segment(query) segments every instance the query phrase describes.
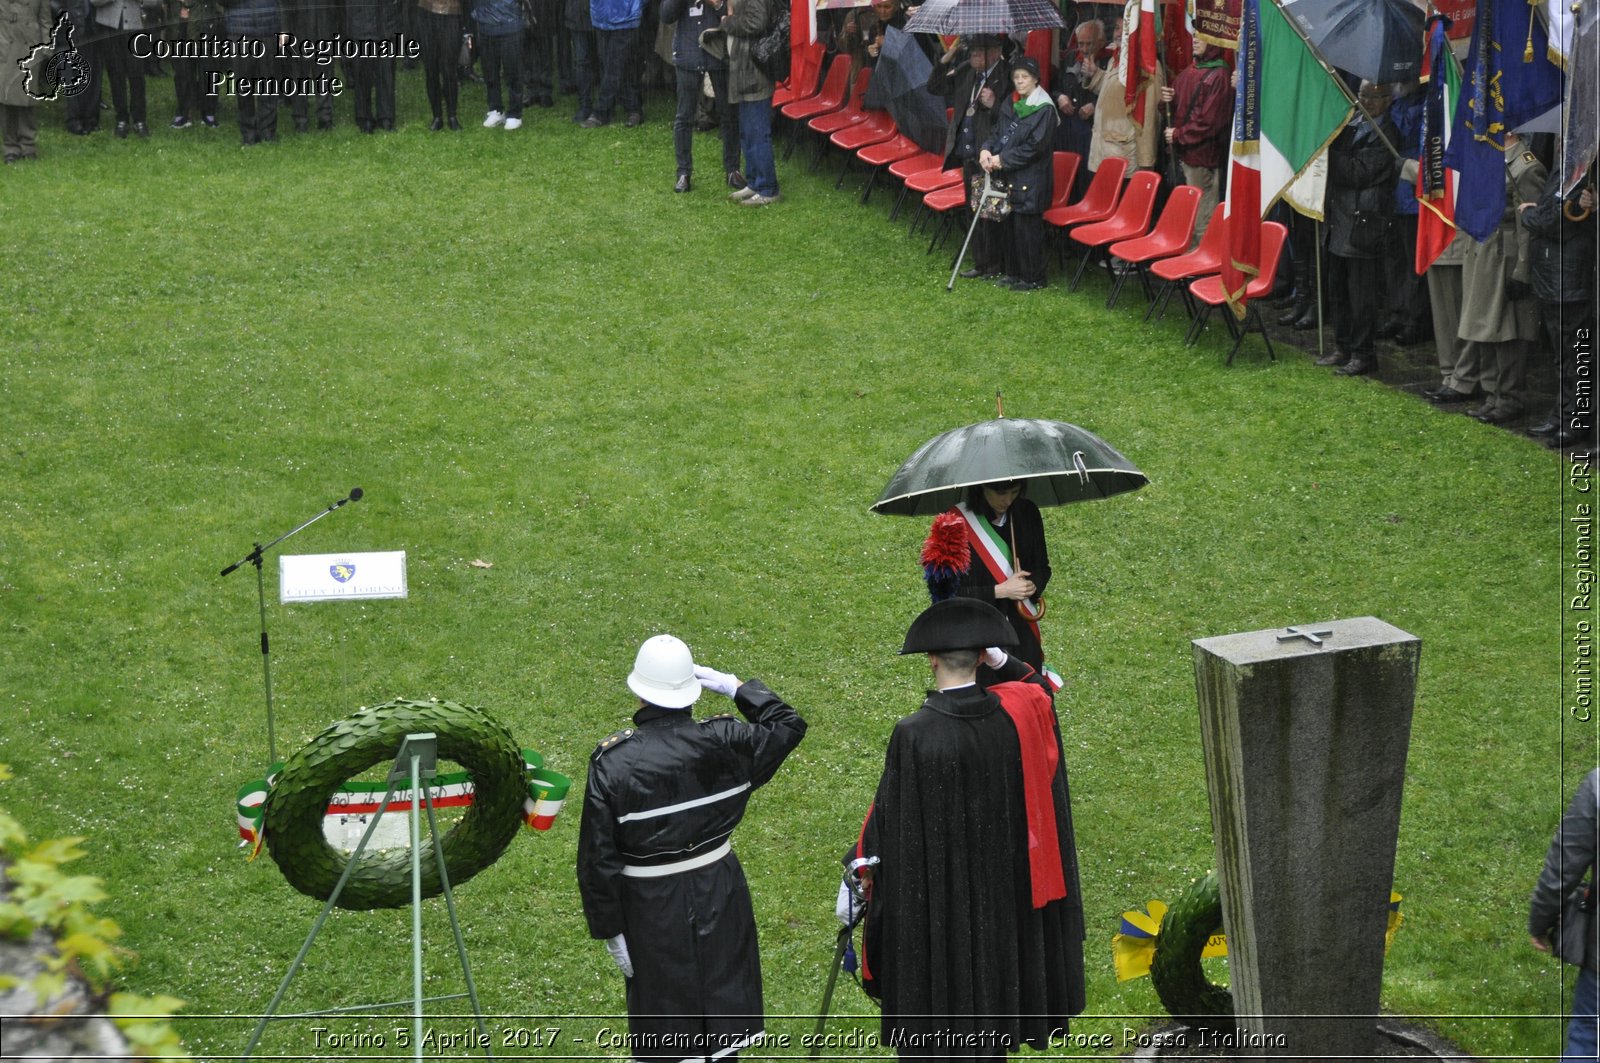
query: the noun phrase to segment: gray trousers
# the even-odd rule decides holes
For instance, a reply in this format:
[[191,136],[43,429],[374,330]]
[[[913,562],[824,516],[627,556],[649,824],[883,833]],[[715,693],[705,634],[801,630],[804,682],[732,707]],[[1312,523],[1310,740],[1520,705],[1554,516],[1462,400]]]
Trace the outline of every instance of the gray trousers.
[[1479,387],[1480,378],[1479,353],[1466,341],[1459,339],[1458,332],[1462,308],[1463,269],[1461,265],[1436,262],[1426,272],[1435,344],[1443,385],[1465,394],[1471,394]]

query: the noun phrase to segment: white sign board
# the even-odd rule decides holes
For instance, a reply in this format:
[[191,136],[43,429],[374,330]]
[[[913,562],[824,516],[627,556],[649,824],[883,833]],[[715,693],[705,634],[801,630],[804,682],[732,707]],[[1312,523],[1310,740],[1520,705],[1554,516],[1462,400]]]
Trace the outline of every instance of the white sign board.
[[408,594],[404,551],[341,554],[283,555],[280,560],[280,602],[285,603],[354,599],[405,598]]

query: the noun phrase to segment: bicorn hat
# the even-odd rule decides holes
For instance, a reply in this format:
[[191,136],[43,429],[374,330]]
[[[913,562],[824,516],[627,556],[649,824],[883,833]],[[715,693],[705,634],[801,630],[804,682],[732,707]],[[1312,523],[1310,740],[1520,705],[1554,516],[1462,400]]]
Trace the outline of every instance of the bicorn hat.
[[922,612],[909,627],[900,654],[937,653],[964,649],[981,650],[991,647],[1010,647],[1018,644],[1017,635],[1006,617],[994,606],[975,598],[955,597],[935,603]]

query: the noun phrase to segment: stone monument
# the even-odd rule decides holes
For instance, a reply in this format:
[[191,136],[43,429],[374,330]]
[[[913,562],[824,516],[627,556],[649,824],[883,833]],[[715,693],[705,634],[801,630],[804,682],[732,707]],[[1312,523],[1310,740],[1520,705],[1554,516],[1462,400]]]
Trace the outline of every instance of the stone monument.
[[1421,640],[1372,616],[1202,639],[1193,642],[1204,751],[1235,1011],[1254,1052],[1325,1059],[1369,1057],[1376,1049],[1385,936]]

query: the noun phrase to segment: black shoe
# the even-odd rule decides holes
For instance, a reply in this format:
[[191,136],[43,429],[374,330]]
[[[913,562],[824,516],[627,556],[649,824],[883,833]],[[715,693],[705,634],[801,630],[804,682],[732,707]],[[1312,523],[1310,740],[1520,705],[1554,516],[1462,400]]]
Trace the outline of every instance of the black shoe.
[[254,133],[241,133],[241,142],[242,146],[253,146],[259,141]]
[[380,122],[380,127],[387,132],[392,132],[395,128],[395,124],[393,120],[386,119]]
[[738,171],[729,171],[726,176],[726,181],[729,188],[736,191],[747,187],[748,182],[742,172]]
[[202,124],[208,128],[217,128],[219,124],[218,120],[215,114],[207,114],[202,116]]
[[142,138],[148,138],[150,135],[150,131],[146,122],[138,121],[133,123],[133,132],[138,136]]
[[1041,282],[1017,279],[1008,286],[1013,292],[1030,292],[1044,289],[1047,286]]
[[185,115],[176,115],[170,123],[170,127],[174,129],[183,129],[190,128],[193,124],[191,120]]
[[1583,431],[1569,428],[1565,428],[1551,436],[1547,441],[1547,445],[1563,449],[1581,444],[1591,444],[1595,441],[1593,431]]
[[596,115],[591,114],[580,123],[580,128],[593,129],[604,127],[609,122],[600,118]]
[[1494,409],[1492,401],[1486,400],[1478,406],[1464,412],[1467,416],[1480,421],[1484,421],[1492,414]]
[[1562,428],[1562,424],[1558,420],[1550,419],[1528,428],[1527,433],[1534,437],[1553,436],[1559,434]]
[[575,124],[584,125],[591,116],[591,112],[581,110],[572,116],[571,121]]
[[1308,330],[1316,327],[1317,320],[1316,309],[1314,304],[1307,307],[1292,323],[1292,327],[1298,331]]
[[435,115],[429,126],[429,130],[433,132],[443,131],[444,126],[443,119]]
[[1336,349],[1316,359],[1314,363],[1319,366],[1342,366],[1348,363],[1350,359],[1349,353]]
[[1400,323],[1392,320],[1380,326],[1376,333],[1376,337],[1380,339],[1392,339],[1396,337],[1400,334],[1402,327]]
[[1474,413],[1475,418],[1489,425],[1503,425],[1516,420],[1523,416],[1520,412],[1504,410],[1497,407],[1489,410]]
[[552,95],[541,95],[537,101],[537,105],[542,108],[552,108],[556,105]]
[[690,191],[691,187],[691,179],[689,174],[679,174],[673,189],[674,193],[686,193]]
[[275,131],[270,131],[263,134],[259,138],[262,143],[270,143],[275,142],[276,138]]
[[638,112],[631,112],[626,115],[625,125],[630,128],[636,127],[642,124],[644,119],[642,114]]
[[1334,370],[1336,374],[1346,376],[1355,376],[1373,373],[1377,369],[1376,361],[1353,356],[1348,361]]
[[297,133],[306,133],[309,129],[309,123],[308,119],[301,117],[294,117],[293,122],[294,128]]
[[120,139],[124,139],[128,136],[129,130],[129,123],[125,121],[116,121],[114,128],[114,136]]
[[1285,312],[1279,315],[1277,322],[1280,327],[1291,327],[1303,315],[1305,308],[1303,304],[1296,302],[1291,304]]
[[372,134],[374,131],[374,124],[370,121],[358,121],[358,127],[361,133],[366,134]]
[[317,120],[317,130],[324,131],[332,130],[334,126],[333,118],[325,117]]
[[1432,338],[1432,333],[1403,327],[1394,338],[1395,346],[1409,347],[1418,345]]
[[456,115],[449,115],[446,122],[447,128],[453,131],[459,131],[462,127]]
[[959,277],[966,279],[976,279],[986,277],[988,274],[984,271],[974,267],[960,272]]
[[1467,402],[1481,394],[1476,388],[1470,393],[1463,393],[1449,386],[1442,386],[1425,393],[1430,402],[1440,405],[1446,405]]

